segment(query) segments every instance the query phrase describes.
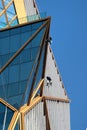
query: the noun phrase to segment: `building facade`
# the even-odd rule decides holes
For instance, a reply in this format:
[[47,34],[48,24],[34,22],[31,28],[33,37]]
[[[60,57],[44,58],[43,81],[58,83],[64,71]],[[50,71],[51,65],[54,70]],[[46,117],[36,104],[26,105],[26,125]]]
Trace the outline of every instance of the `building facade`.
[[51,17],[46,17],[43,13],[43,15],[39,13],[38,9],[34,0],[2,0],[0,3],[0,130],[70,130],[70,102],[65,89],[58,69],[51,47],[50,42],[51,44],[51,39],[49,29],[50,31],[50,25]]

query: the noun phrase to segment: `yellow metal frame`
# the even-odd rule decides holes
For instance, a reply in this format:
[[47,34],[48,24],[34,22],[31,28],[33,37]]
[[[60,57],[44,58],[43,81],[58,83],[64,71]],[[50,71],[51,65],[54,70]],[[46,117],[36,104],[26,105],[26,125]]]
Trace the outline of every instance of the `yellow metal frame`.
[[[11,0],[4,8],[1,12],[0,15],[1,16],[4,14],[9,7],[13,2],[13,0]],[[2,0],[3,4],[5,2]]]
[[18,17],[16,13],[15,15],[11,20],[9,23],[8,17],[6,12],[9,7],[13,4],[14,4],[14,0],[11,0],[5,7],[4,0],[2,0],[3,9],[0,13],[0,17],[3,15],[5,15],[6,21],[6,25],[7,23],[6,27],[10,26],[11,23]]
[[42,79],[36,88],[33,92],[31,99],[31,102],[33,100],[36,95],[38,91],[42,86],[44,83],[44,79]]
[[20,129],[20,130],[24,130],[25,126],[24,125],[24,118],[25,114],[31,110],[35,105],[43,99],[43,97],[38,96],[35,98],[34,98],[38,91],[41,87],[43,85],[44,79],[42,79],[35,90],[34,89],[33,93],[29,106],[26,104],[19,109],[20,110],[15,112],[11,121],[9,125],[8,130],[14,130],[15,127],[17,122],[18,122],[19,119]]
[[[20,114],[19,114],[18,110],[1,98],[0,98],[0,101],[2,104],[5,105],[7,108],[11,109],[12,111],[14,111],[14,114],[11,121],[11,125],[10,125],[10,128],[8,127],[8,130],[13,130],[12,128],[14,128],[15,125],[16,125],[17,119],[18,119]],[[14,121],[15,121],[15,122]],[[13,123],[14,122],[14,123]],[[10,128],[11,128],[11,129]]]
[[24,122],[24,118],[25,114],[31,110],[35,105],[43,99],[44,98],[39,96],[34,99],[32,101],[29,106],[26,105],[20,108],[20,110],[15,112],[11,121],[9,125],[8,130],[14,130],[17,123],[19,121],[20,126],[20,130],[25,130]]
[[67,97],[66,99],[62,98],[58,98],[46,96],[42,97],[46,99],[44,100],[48,100],[61,102],[69,103],[70,101]]
[[9,130],[14,130],[16,124],[20,115],[21,114],[17,111],[16,111],[13,116],[9,126],[8,129]]
[[0,102],[9,108],[14,111],[16,111],[18,110],[11,105],[1,98],[0,97]]

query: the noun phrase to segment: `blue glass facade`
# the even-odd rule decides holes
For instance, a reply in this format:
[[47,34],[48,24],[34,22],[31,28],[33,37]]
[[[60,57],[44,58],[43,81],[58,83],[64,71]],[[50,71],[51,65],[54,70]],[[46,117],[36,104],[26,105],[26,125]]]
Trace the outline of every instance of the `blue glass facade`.
[[[33,66],[39,61],[34,61],[39,59],[38,58],[40,51],[45,30],[45,26],[35,37],[23,50],[9,65],[9,66],[5,68],[5,69],[0,75],[0,98],[2,98],[12,105],[18,109],[21,105],[21,103],[27,103],[28,98],[30,89],[32,82],[34,74],[36,67],[35,68]],[[37,22],[39,23],[34,23],[27,25],[3,31],[0,32],[0,69],[2,69],[2,68],[15,53],[19,50],[30,37],[38,30],[40,26],[44,24],[44,22]],[[31,77],[28,76],[30,76],[31,71],[34,72],[33,73]],[[28,82],[29,78],[30,78],[30,81],[28,86]],[[25,93],[28,88],[27,95]],[[41,78],[41,72],[40,74],[39,79]],[[32,70],[33,68],[35,69],[33,71]],[[23,99],[24,97],[24,101]],[[23,101],[25,102],[22,102]]]

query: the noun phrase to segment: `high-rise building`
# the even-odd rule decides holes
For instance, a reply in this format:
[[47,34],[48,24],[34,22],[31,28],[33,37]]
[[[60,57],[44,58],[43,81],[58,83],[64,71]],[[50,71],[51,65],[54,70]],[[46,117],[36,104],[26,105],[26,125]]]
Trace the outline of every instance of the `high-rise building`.
[[70,107],[69,109],[70,102],[63,84],[56,62],[50,45],[52,40],[49,30],[50,28],[50,23],[51,17],[46,17],[45,13],[39,13],[38,9],[34,0],[0,0],[0,130],[70,130]]

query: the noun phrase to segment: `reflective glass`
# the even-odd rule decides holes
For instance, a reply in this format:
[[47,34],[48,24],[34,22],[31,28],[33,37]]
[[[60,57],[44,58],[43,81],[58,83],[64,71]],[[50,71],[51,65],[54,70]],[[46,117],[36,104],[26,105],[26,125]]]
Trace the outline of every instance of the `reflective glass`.
[[7,130],[10,122],[12,118],[13,117],[14,111],[13,111],[6,106],[4,104],[0,103],[0,130]]
[[1,17],[0,15],[0,28],[2,28],[6,26],[6,19],[4,13]]
[[[0,73],[0,97],[4,98],[6,101],[18,109],[20,106],[23,100],[24,99],[28,97],[31,85],[29,85],[27,93],[27,95],[25,94],[27,89],[26,89],[31,72],[33,69],[34,64],[37,57],[40,52],[40,48],[42,43],[42,39],[44,35],[45,28],[41,30],[36,36],[22,51],[2,73],[1,75]],[[12,29],[11,29],[4,31],[0,32],[0,67],[1,67],[7,63],[10,57],[11,58],[24,44],[37,30],[43,23],[44,22],[40,22],[37,24],[36,22],[36,28],[34,22],[34,26],[33,28],[33,24],[23,26]],[[31,77],[30,84],[32,81],[34,76],[34,72]],[[26,103],[27,101],[28,100],[24,100],[26,101],[22,103]],[[36,70],[36,67],[35,68]]]
[[0,6],[0,14],[2,12],[2,8]]
[[27,15],[27,19],[29,22],[32,21],[37,20],[42,18],[46,18],[46,12],[42,12],[42,13],[32,15],[28,16]]
[[0,7],[1,11],[3,8],[2,4],[2,0],[0,0]]
[[9,23],[15,15],[11,13],[8,11],[6,11],[6,12],[8,19]]
[[10,8],[7,8],[6,12],[8,19],[9,23],[15,15],[15,11],[13,3],[8,7]]
[[18,24],[18,22],[17,18],[9,24],[11,25],[9,26],[14,26]]
[[45,50],[45,46],[43,46],[43,48],[40,61],[38,69],[36,78],[34,86],[34,90],[35,89],[42,78],[43,70],[44,58],[45,54],[44,56]]
[[19,122],[18,121],[14,129],[15,130],[20,130],[19,126]]
[[[36,70],[37,65],[38,63],[38,59],[40,54],[41,44],[40,46],[37,50],[37,47],[33,47],[32,52],[32,60],[34,58],[36,54],[37,54],[34,64],[32,68],[31,74],[30,75],[28,79],[27,87],[25,92],[25,96],[23,97],[25,97],[23,101],[23,105],[24,104],[28,101],[28,98],[30,93],[30,89],[32,85],[34,78]],[[39,46],[37,45],[43,43],[41,41],[43,40],[41,39],[43,35],[45,30],[45,29],[44,27],[32,42],[32,46]],[[41,73],[37,73],[41,75],[39,75],[39,80],[36,81],[39,82],[42,77],[42,71]],[[41,63],[41,67],[43,67],[42,65]],[[39,69],[43,70],[41,68]],[[43,57],[42,60],[43,62]],[[41,35],[42,33],[42,36]],[[36,41],[36,42],[35,43],[35,41]],[[43,53],[43,52],[42,51],[42,53]],[[36,88],[36,85],[35,86]]]
[[15,15],[15,10],[13,2],[6,11],[13,15]]
[[12,0],[4,0],[4,4],[6,5]]
[[27,19],[30,23],[30,21],[38,20],[39,19],[39,15],[37,14],[29,16],[28,15]]

